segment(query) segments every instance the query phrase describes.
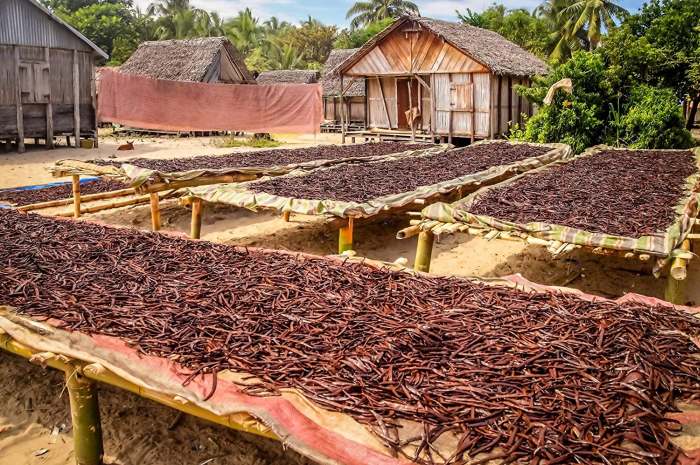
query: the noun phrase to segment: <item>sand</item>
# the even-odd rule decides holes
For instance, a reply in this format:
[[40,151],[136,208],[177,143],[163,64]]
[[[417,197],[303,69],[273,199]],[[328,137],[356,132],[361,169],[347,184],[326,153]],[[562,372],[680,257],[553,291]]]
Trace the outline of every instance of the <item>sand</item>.
[[[185,415],[174,428],[169,427],[177,415],[174,411],[126,393],[101,386],[100,391],[106,453],[113,463],[142,465],[201,464],[230,464],[251,465],[303,463],[298,455],[281,449],[275,442],[218,427]],[[554,261],[544,248],[513,241],[496,240],[492,241],[459,234],[445,237],[435,244],[432,270],[434,274],[489,277],[521,273],[528,279],[542,284],[572,287],[601,296],[615,297],[631,291],[662,298],[666,280],[653,278],[650,273],[651,263],[602,257],[579,251]],[[6,381],[0,388],[0,464],[72,464],[70,430],[60,433],[52,439],[51,433],[58,426],[68,424],[68,412],[59,374],[37,368],[22,360],[2,354],[0,358],[0,376]],[[220,206],[207,206],[203,216],[202,239],[225,243],[325,254],[336,253],[338,230],[315,217],[293,215],[288,223],[278,215]],[[58,148],[52,151],[33,149],[24,154],[0,154],[0,188],[54,181],[44,169],[55,160],[65,158],[87,159],[117,155],[121,158],[137,156],[168,157],[230,152],[235,149],[213,148],[208,139],[136,139],[133,152],[116,152],[116,146],[123,141],[105,137],[96,150]],[[357,223],[355,230],[357,255],[388,262],[403,260],[413,264],[417,238],[400,241],[395,238],[396,231],[408,225],[408,216],[398,216],[387,220]],[[84,218],[146,230],[150,228],[149,206],[134,206],[88,215]],[[186,234],[189,230],[190,212],[172,199],[162,202],[161,214],[164,231]],[[700,302],[700,260],[692,260],[689,273],[687,303]],[[281,137],[289,147],[339,142],[338,135]]]

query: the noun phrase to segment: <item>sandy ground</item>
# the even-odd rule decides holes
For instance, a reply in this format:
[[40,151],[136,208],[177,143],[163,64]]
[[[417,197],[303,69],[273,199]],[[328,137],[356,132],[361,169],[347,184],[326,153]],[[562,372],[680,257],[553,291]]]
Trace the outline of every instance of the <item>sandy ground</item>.
[[[275,443],[217,427],[186,416],[173,428],[169,427],[177,415],[173,411],[125,393],[103,388],[101,392],[107,454],[114,463],[148,465],[192,464],[245,464],[302,463],[296,454],[285,452]],[[579,251],[557,260],[552,259],[544,248],[503,240],[488,241],[460,234],[442,238],[434,247],[432,272],[440,275],[497,276],[520,273],[532,281],[544,284],[574,287],[600,296],[615,297],[631,291],[662,298],[666,280],[651,277],[650,265],[631,260],[606,258]],[[68,465],[72,463],[70,431],[52,437],[52,431],[68,423],[65,395],[61,396],[61,380],[56,373],[48,372],[7,356],[0,356],[0,377],[6,380],[0,389],[0,463]],[[317,218],[293,215],[289,223],[278,215],[217,206],[206,206],[203,219],[202,239],[226,243],[325,254],[336,253],[338,230]],[[104,138],[99,149],[31,149],[25,154],[0,154],[0,188],[54,181],[45,169],[55,160],[66,158],[87,159],[117,155],[121,158],[137,156],[169,157],[230,152],[234,149],[214,148],[207,139],[136,139],[134,152],[117,152],[116,147],[125,140]],[[389,262],[404,259],[413,264],[417,238],[400,241],[395,238],[396,231],[408,225],[407,215],[356,225],[355,234],[357,255]],[[150,228],[150,209],[142,205],[87,215],[88,219],[146,230]],[[190,211],[173,200],[162,202],[161,214],[164,231],[185,233],[189,231]],[[688,303],[700,302],[700,259],[691,262],[686,298]],[[336,135],[320,135],[297,138],[277,137],[293,146],[339,142]]]

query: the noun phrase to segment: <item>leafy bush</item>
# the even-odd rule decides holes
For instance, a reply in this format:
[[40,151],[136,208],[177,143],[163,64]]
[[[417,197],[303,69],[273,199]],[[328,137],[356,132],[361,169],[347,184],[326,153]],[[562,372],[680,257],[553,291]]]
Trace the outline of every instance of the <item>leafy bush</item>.
[[[541,143],[560,142],[571,145],[576,154],[588,147],[603,142],[605,138],[605,121],[608,115],[607,105],[609,92],[605,85],[605,69],[602,57],[594,52],[576,52],[569,61],[554,68],[548,76],[536,78],[531,88],[517,87],[518,92],[540,107],[536,114],[527,121],[524,133],[524,140]],[[570,78],[573,83],[573,93],[569,94],[561,90],[557,92],[551,105],[544,105],[543,100],[551,86],[563,78]]]
[[637,148],[687,148],[693,145],[692,137],[689,131],[685,129],[685,121],[674,91],[669,88],[656,88],[642,84],[632,90],[629,106],[620,120],[622,140],[630,147]]

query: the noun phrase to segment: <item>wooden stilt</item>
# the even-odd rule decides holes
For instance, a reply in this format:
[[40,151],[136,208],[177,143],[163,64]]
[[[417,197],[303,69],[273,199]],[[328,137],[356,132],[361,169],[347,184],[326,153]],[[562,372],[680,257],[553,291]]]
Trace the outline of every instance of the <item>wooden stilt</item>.
[[[672,262],[669,269],[669,273],[666,290],[665,291],[665,300],[672,303],[681,305],[685,303],[685,284],[687,281],[687,264],[688,260],[686,258],[676,257]],[[681,244],[680,249],[686,251],[690,251],[690,240],[686,239]]]
[[25,151],[24,136],[23,109],[21,88],[20,83],[20,63],[19,46],[15,45],[14,47],[14,73],[16,92],[15,96],[16,100],[15,104],[16,114],[17,140],[17,152],[22,153]]
[[101,465],[103,457],[103,444],[97,390],[93,382],[83,376],[78,369],[66,371],[66,385],[69,396],[73,431],[75,460],[77,465]]
[[200,239],[201,235],[202,215],[202,200],[195,197],[192,201],[191,231],[190,236],[193,239]]
[[339,254],[349,250],[353,250],[353,234],[354,218],[349,217],[345,226],[341,227],[339,231]]
[[161,228],[161,221],[159,205],[159,197],[157,193],[151,193],[150,197],[151,217],[152,231],[159,231]]
[[74,211],[73,215],[75,219],[80,217],[81,202],[80,187],[80,175],[72,175],[72,188]]
[[425,272],[429,272],[430,268],[432,252],[434,240],[434,234],[430,231],[423,231],[419,234],[414,269],[416,271]]
[[285,222],[289,222],[290,221],[290,217],[291,213],[290,211],[286,211],[284,212],[283,213],[283,219]]

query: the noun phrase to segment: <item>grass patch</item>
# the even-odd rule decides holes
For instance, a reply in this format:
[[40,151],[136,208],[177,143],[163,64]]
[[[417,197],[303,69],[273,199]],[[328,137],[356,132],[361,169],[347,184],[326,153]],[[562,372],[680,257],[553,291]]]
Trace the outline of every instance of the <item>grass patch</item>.
[[282,145],[282,143],[269,137],[257,137],[257,136],[241,138],[242,137],[237,138],[234,136],[224,136],[226,137],[217,138],[212,141],[212,145],[221,148],[247,147],[258,148],[273,148]]

